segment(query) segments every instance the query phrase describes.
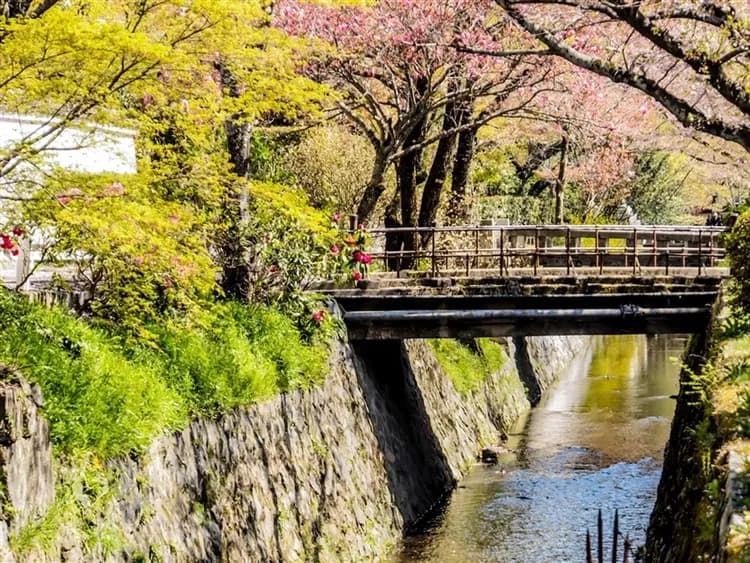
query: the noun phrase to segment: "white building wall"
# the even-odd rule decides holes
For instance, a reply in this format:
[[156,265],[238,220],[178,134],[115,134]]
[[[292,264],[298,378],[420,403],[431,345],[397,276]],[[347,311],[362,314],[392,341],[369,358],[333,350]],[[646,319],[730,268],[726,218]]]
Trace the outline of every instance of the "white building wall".
[[[41,171],[57,167],[94,174],[99,173],[133,174],[136,170],[135,131],[88,123],[66,128],[50,134],[55,123],[50,118],[15,114],[0,113],[0,151],[10,149],[19,142],[34,138],[41,138],[35,145],[40,149],[41,164],[34,163]],[[21,254],[16,258],[0,251],[0,275],[6,284],[15,286],[16,281],[21,278],[31,262],[36,258],[33,248],[36,241],[32,240],[23,245]],[[2,179],[4,184],[13,181],[13,176],[23,174],[27,176],[32,168],[22,163],[17,169]],[[3,214],[2,201],[0,200],[0,220]]]

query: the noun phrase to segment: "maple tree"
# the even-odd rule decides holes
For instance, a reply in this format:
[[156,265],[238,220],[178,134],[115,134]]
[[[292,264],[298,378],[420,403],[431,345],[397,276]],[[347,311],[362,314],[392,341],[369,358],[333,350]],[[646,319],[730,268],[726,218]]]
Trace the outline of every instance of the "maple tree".
[[[75,250],[77,243],[86,247],[89,279],[105,277],[111,288],[140,271],[148,278],[136,300],[165,303],[161,296],[185,281],[187,302],[211,292],[204,282],[213,278],[216,267],[223,269],[227,295],[247,295],[250,271],[245,266],[242,280],[226,274],[240,263],[265,256],[263,237],[253,235],[246,211],[252,198],[256,207],[269,207],[267,184],[254,185],[243,165],[252,157],[248,140],[254,128],[269,119],[291,119],[314,110],[325,90],[294,72],[301,61],[293,39],[270,26],[263,1],[122,1],[8,2],[0,5],[5,15],[0,22],[0,103],[3,112],[48,116],[44,124],[21,139],[0,149],[0,181],[3,185],[4,214],[11,225],[20,222],[30,229],[58,234],[49,238],[58,251]],[[40,167],[53,140],[69,127],[85,130],[93,122],[139,129],[139,174],[131,178],[79,178]],[[287,197],[287,204],[274,207],[291,232],[299,223],[299,206],[307,210],[303,201]],[[128,237],[142,227],[129,227],[123,220],[107,224],[113,213],[122,218],[129,214],[142,220],[144,236],[132,242]],[[194,276],[179,275],[182,261],[191,257],[199,272]],[[104,195],[103,188],[115,181],[123,187],[117,195]],[[170,217],[179,218],[180,237],[175,237]],[[237,246],[225,245],[227,240],[242,241]]]

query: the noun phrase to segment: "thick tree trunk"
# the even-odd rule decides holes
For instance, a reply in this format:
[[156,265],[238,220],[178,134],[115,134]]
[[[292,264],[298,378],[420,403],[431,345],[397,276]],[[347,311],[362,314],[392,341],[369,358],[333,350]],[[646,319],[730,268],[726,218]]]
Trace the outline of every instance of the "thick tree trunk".
[[[389,271],[397,271],[402,269],[402,258],[400,255],[403,249],[403,236],[401,232],[386,232],[385,250],[390,253],[399,253],[390,255],[387,261],[387,267]],[[398,190],[396,190],[392,199],[386,208],[384,220],[384,226],[389,229],[401,227],[403,223],[399,220],[400,204],[400,199]]]
[[[477,130],[476,126],[460,131],[458,137],[456,151],[452,168],[451,191],[448,208],[448,223],[453,224],[460,224],[466,222],[468,215],[468,211],[466,203],[466,191],[468,183],[471,163],[473,159]],[[458,102],[458,119],[459,126],[467,125],[472,121],[474,112],[476,99],[472,97]],[[467,88],[471,85],[471,81],[467,81]]]
[[567,131],[565,131],[561,142],[560,155],[560,161],[559,165],[558,176],[554,185],[554,222],[557,224],[563,224],[563,207],[564,189],[568,150],[568,136]]
[[[32,0],[0,0],[0,15],[7,18],[24,17],[38,17],[55,5],[60,2],[57,0],[44,0],[35,4]],[[35,8],[30,9],[33,3]]]
[[369,181],[364,191],[356,212],[360,222],[365,223],[369,222],[379,200],[385,189],[385,175],[388,165],[388,161],[384,151],[377,151],[375,160]]
[[[438,143],[428,177],[423,190],[418,221],[419,226],[429,226],[435,223],[442,193],[451,163],[451,159],[456,147],[457,135],[453,134],[441,138]],[[461,108],[455,103],[449,103],[446,107],[442,127],[443,132],[449,131],[458,127],[461,116]],[[420,238],[421,245],[425,246],[431,238],[428,233],[423,233]]]
[[[417,150],[406,154],[399,158],[396,166],[398,189],[400,195],[401,211],[401,222],[404,227],[411,227],[416,225],[416,207],[419,169],[421,160],[421,151]],[[403,232],[402,236],[403,252],[412,253],[417,250],[417,237],[415,232]],[[407,148],[422,141],[424,137],[424,121],[411,132],[403,148]],[[407,269],[414,266],[414,256],[402,260],[402,269]]]
[[474,155],[474,148],[477,130],[474,128],[462,131],[459,135],[453,169],[451,188],[451,195],[449,203],[448,215],[449,221],[453,224],[459,224],[465,222],[468,217],[468,210],[466,202],[466,190],[468,183],[470,168]]

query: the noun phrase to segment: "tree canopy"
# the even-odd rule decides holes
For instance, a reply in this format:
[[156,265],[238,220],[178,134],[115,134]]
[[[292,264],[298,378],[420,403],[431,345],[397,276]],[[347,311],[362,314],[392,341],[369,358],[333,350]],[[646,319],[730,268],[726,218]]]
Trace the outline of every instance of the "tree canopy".
[[498,5],[549,52],[591,72],[637,89],[654,99],[685,126],[738,144],[750,151],[750,9],[746,2],[649,1],[645,2],[562,0],[497,0]]

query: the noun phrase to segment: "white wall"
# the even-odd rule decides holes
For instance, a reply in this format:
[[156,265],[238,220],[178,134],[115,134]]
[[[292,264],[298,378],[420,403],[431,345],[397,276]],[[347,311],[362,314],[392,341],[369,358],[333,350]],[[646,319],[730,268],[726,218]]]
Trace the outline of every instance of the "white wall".
[[[80,126],[66,128],[50,142],[49,137],[36,145],[42,147],[42,143],[51,142],[41,154],[48,166],[59,166],[84,172],[97,173],[107,172],[120,173],[134,173],[136,169],[135,144],[135,131],[92,124],[84,124]],[[8,149],[28,136],[37,136],[51,130],[49,120],[42,117],[24,116],[16,114],[0,114],[0,149]]]
[[[65,128],[60,132],[40,140],[35,146],[44,148],[40,154],[42,158],[41,169],[59,167],[89,173],[109,173],[131,174],[136,172],[135,131],[87,123]],[[51,131],[52,123],[49,118],[15,114],[0,113],[0,151],[10,149],[16,144],[28,138],[35,138]],[[24,269],[24,258],[21,254],[17,259],[0,252],[0,276],[6,284],[13,285]],[[28,174],[31,169],[28,165],[20,165],[15,174]],[[13,180],[13,172],[2,179],[4,183]],[[0,218],[2,218],[2,200],[0,200]],[[32,251],[31,260],[35,257]]]

